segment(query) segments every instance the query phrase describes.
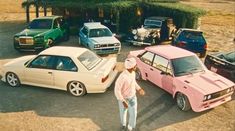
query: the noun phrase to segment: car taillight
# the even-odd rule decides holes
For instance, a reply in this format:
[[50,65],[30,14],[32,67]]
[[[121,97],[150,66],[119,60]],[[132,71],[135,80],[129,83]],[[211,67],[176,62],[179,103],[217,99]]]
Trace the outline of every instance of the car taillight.
[[182,41],[181,40],[178,44],[179,47],[183,47],[186,46],[186,42]]
[[207,49],[207,43],[205,43],[204,48],[205,49]]
[[102,78],[101,82],[103,83],[108,79],[109,75],[105,76],[107,77]]

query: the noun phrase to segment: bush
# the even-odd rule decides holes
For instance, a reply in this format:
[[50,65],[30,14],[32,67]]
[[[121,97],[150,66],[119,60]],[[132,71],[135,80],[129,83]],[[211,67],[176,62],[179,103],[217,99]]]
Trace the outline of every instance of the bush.
[[[117,32],[127,32],[133,27],[140,26],[143,22],[144,18],[151,16],[162,16],[169,17],[173,18],[174,23],[177,28],[185,27],[188,28],[197,28],[198,24],[198,18],[206,13],[204,10],[200,9],[190,6],[182,4],[178,2],[180,0],[117,0],[99,0],[101,1],[93,0],[67,0],[65,3],[65,0],[45,0],[47,7],[59,8],[60,10],[69,9],[71,14],[85,14],[85,12],[92,11],[97,12],[100,7],[106,12],[112,12],[116,14],[115,20],[117,28]],[[81,23],[85,21],[84,15],[80,15],[78,21],[71,17],[71,25],[77,25],[82,26]],[[137,9],[141,10],[141,15],[137,15]],[[98,18],[97,13],[92,13],[94,17]],[[25,2],[21,5],[25,6]],[[43,4],[40,1],[39,4]]]

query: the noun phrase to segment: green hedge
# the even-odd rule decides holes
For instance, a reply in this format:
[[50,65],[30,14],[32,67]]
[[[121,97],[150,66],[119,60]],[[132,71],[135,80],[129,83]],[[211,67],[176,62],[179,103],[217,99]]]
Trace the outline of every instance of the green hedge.
[[[179,3],[178,0],[44,0],[46,3],[48,8],[49,7],[66,8],[71,10],[75,12],[78,11],[78,13],[83,14],[89,10],[97,10],[98,12],[98,8],[103,8],[104,12],[108,12],[112,10],[112,11],[116,13],[120,13],[118,18],[119,22],[117,25],[119,28],[118,27],[118,31],[123,32],[127,32],[132,27],[140,26],[143,22],[144,18],[151,16],[164,16],[173,18],[174,24],[175,24],[177,28],[183,27],[192,28],[197,28],[198,24],[198,18],[206,13],[204,10],[190,6]],[[137,8],[140,8],[142,12],[142,16],[138,16],[136,12]],[[80,19],[84,19],[83,16],[80,16]],[[26,3],[25,2],[21,5],[25,5]],[[43,5],[43,4],[39,2],[39,4]],[[77,21],[75,20],[73,19],[73,21]],[[80,20],[78,21],[82,21],[84,20]]]
[[[140,26],[143,22],[144,18],[152,16],[162,16],[169,17],[173,18],[174,24],[175,24],[177,28],[185,27],[186,28],[197,28],[198,26],[198,18],[201,16],[205,15],[206,12],[204,10],[190,6],[179,3],[171,3],[145,2],[141,2],[136,5],[129,7],[131,8],[121,10],[120,17],[120,31],[124,32],[130,30],[131,27],[139,25]],[[140,7],[142,10],[142,16],[137,16],[136,11],[137,7]]]

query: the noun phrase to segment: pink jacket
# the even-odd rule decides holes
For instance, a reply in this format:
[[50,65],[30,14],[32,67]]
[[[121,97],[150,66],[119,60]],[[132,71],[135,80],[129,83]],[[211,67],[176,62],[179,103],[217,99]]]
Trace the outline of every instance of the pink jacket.
[[137,90],[141,89],[139,85],[137,83],[135,77],[135,73],[134,71],[131,73],[126,70],[122,72],[119,76],[115,83],[115,87],[114,91],[115,95],[118,100],[123,101],[126,99],[124,98],[130,98],[134,96],[135,96],[136,92],[136,90]]

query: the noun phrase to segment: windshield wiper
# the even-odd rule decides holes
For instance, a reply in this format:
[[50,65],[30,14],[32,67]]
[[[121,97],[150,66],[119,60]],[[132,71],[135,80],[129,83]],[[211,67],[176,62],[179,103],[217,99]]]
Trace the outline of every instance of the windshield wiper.
[[189,71],[180,71],[182,72],[177,72],[177,74],[184,74],[189,75],[189,74],[193,75],[193,73]]
[[204,72],[204,70],[196,68],[192,68],[194,69],[191,69],[188,71],[192,73],[192,71],[197,71],[193,73],[200,72]]

